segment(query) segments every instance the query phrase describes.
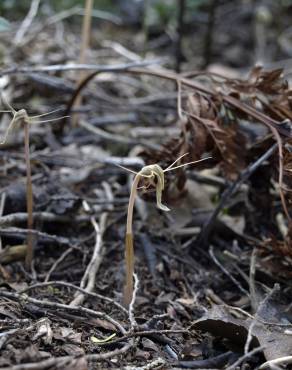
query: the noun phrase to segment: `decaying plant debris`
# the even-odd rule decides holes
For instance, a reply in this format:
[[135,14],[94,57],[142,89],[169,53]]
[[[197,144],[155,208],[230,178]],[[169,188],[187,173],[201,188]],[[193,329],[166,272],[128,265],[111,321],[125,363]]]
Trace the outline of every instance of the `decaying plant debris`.
[[[78,36],[69,28],[65,40],[51,36],[61,22],[54,18],[41,27],[36,18],[34,28],[23,30],[11,50],[7,49],[0,71],[1,94],[10,102],[14,116],[23,109],[39,116],[55,111],[54,117],[40,125],[28,125],[25,137],[23,130],[12,130],[6,135],[12,117],[1,112],[1,138],[5,137],[1,146],[0,247],[0,369],[88,369],[111,368],[136,369],[204,368],[229,369],[284,368],[292,363],[292,321],[291,296],[292,254],[291,190],[292,180],[292,94],[282,68],[252,67],[247,75],[234,71],[235,77],[209,70],[176,74],[161,57],[142,58],[121,44],[100,39],[99,49],[92,47],[85,65],[73,64],[78,58]],[[128,270],[124,265],[125,232],[127,236]],[[3,44],[8,46],[10,34],[2,33]],[[33,196],[27,208],[27,189],[32,189]],[[83,79],[76,75],[78,71],[87,71]],[[127,276],[126,295],[123,300],[125,276]],[[24,138],[26,145],[26,163],[23,154]],[[133,250],[133,233],[135,238],[135,266]],[[63,48],[69,41],[72,48]]]

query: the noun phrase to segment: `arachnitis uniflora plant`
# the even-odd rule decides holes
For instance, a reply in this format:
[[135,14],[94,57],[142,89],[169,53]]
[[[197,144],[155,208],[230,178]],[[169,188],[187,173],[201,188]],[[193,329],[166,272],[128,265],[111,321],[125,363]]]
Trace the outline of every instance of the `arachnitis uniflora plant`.
[[152,185],[156,190],[156,200],[158,208],[164,211],[171,211],[168,207],[162,204],[162,195],[165,185],[164,173],[170,171],[192,164],[197,163],[210,158],[210,157],[180,165],[174,166],[178,161],[188,154],[188,152],[178,158],[169,166],[165,169],[162,169],[158,164],[154,164],[145,166],[137,173],[121,166],[119,166],[135,174],[135,176],[131,186],[130,198],[129,199],[127,216],[126,235],[125,255],[126,275],[124,290],[123,302],[126,307],[128,307],[132,299],[133,291],[134,260],[133,231],[132,225],[133,223],[133,214],[134,204],[140,180],[145,179],[145,185],[141,187],[145,189]]
[[17,111],[5,100],[2,94],[2,100],[9,110],[0,112],[12,113],[13,117],[5,132],[3,140],[0,141],[0,145],[5,144],[9,133],[11,129],[18,125],[22,126],[24,130],[24,147],[26,167],[26,192],[27,214],[28,214],[27,223],[28,232],[27,237],[27,248],[25,262],[26,269],[30,269],[32,261],[33,255],[33,234],[30,232],[33,228],[33,197],[32,178],[31,173],[30,150],[30,140],[29,129],[31,124],[50,122],[60,118],[38,121],[35,119],[37,118],[45,116],[60,110],[55,110],[47,113],[35,116],[29,116],[24,108]]

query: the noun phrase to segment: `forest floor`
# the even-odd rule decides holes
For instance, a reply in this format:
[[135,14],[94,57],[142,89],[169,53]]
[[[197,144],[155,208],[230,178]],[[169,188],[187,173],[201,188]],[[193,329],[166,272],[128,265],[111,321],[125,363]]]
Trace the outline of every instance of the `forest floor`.
[[[279,62],[270,62],[270,68],[252,67],[254,61],[239,33],[228,32],[229,37],[239,38],[233,49],[225,37],[214,42],[215,62],[208,69],[198,70],[209,51],[198,42],[198,56],[191,55],[192,36],[188,35],[183,42],[186,52],[182,74],[174,72],[175,60],[171,55],[171,41],[166,34],[144,42],[141,33],[105,22],[93,31],[91,47],[82,76],[77,63],[81,36],[73,26],[54,15],[45,22],[35,19],[30,30],[16,38],[17,28],[0,34],[3,53],[0,72],[2,108],[16,110],[1,115],[1,138],[7,136],[0,147],[0,369],[173,369],[187,368],[200,369],[278,369],[292,362],[292,271],[291,176],[292,166],[291,93]],[[134,173],[153,163],[164,169],[165,187],[162,191],[162,202],[170,211],[159,209],[159,175],[151,183],[145,178],[139,181],[133,220],[135,260],[134,294],[129,307],[122,306],[125,280],[125,242],[127,210]],[[27,199],[27,163],[25,156],[25,128],[22,124],[20,109],[25,109],[30,117],[52,112],[49,116],[28,119],[33,199],[33,228],[28,230]],[[34,246],[33,264],[24,264],[30,242]],[[241,12],[236,8],[230,16],[230,27],[235,26]],[[14,115],[15,123],[6,131]],[[199,164],[187,164],[204,158]]]

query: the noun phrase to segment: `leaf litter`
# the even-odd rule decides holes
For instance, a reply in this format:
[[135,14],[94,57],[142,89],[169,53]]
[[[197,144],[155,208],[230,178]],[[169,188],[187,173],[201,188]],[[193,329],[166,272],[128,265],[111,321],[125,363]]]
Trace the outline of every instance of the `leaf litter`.
[[[135,67],[108,72],[103,79],[94,73],[75,88],[73,71],[45,72],[9,73],[2,68],[3,90],[17,111],[33,104],[36,115],[61,108],[61,115],[74,115],[72,100],[83,94],[79,125],[73,126],[70,119],[46,125],[33,125],[30,131],[34,210],[34,256],[31,270],[25,269],[23,263],[27,249],[25,170],[22,153],[22,131],[12,133],[1,148],[1,203],[0,232],[1,240],[0,263],[0,368],[16,368],[20,365],[34,368],[92,369],[99,368],[231,368],[237,362],[254,369],[280,359],[291,357],[291,268],[292,264],[291,181],[292,171],[291,92],[281,69],[267,70],[257,66],[246,76],[230,77],[211,72],[176,74],[163,67]],[[137,173],[147,167],[156,175],[139,183],[133,226],[135,242],[135,283],[127,309],[121,305],[125,273],[123,257],[126,213],[132,179],[119,165]],[[21,66],[21,58],[34,68],[34,61],[25,48],[18,46],[18,55],[7,53],[7,61]],[[71,61],[71,54],[56,46],[60,54],[48,54],[50,63],[41,58],[40,65]],[[145,126],[151,133],[150,137],[132,134],[132,127]],[[113,54],[105,63],[127,63],[124,57]],[[42,30],[48,43],[42,46],[44,55],[50,48],[50,30]],[[93,62],[104,58],[93,50],[89,58]],[[160,171],[172,165],[178,158],[175,171],[163,171],[163,182]],[[175,129],[162,136],[156,127]],[[1,129],[3,134],[8,123],[3,113]],[[172,212],[160,212],[155,201],[161,210],[166,204]],[[33,52],[38,55],[40,46],[36,41]],[[212,159],[184,166],[208,157]],[[61,86],[64,93],[55,97]]]

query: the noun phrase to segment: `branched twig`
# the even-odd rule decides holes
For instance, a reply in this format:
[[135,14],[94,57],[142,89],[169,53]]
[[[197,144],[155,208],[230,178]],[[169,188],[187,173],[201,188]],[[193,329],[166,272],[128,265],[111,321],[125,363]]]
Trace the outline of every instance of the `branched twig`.
[[[97,271],[98,271],[101,261],[102,234],[105,227],[105,225],[99,226],[92,216],[91,221],[95,231],[96,237],[94,249],[92,257],[88,265],[81,281],[80,287],[85,289],[85,291],[90,292],[94,289]],[[69,305],[77,306],[83,303],[84,298],[84,294],[82,293],[76,296]]]
[[[91,219],[91,221],[96,233],[96,238],[94,250],[91,260],[87,267],[80,284],[80,288],[85,288],[85,291],[92,292],[94,289],[96,278],[97,273],[99,269],[103,256],[103,252],[102,248],[103,242],[102,238],[104,233],[106,229],[106,225],[108,216],[108,212],[103,212],[100,217],[100,224],[98,225],[93,216]],[[106,198],[108,201],[112,202],[114,199],[110,186],[105,182],[102,183],[103,187],[104,187]],[[84,299],[84,294],[78,294],[75,298],[71,303],[71,305],[77,305],[82,303]],[[113,209],[112,205],[110,209]],[[85,204],[89,207],[87,203]]]
[[[102,260],[103,255],[102,250],[103,239],[102,241],[103,234],[106,228],[106,224],[108,216],[108,212],[103,212],[100,217],[100,225],[98,225],[93,216],[91,219],[91,221],[96,233],[96,238],[94,250],[90,263],[88,265],[81,281],[80,287],[85,289],[86,292],[92,292],[95,286],[96,276]],[[113,201],[113,197],[111,189],[107,183],[103,183],[105,190],[107,200]],[[84,299],[84,294],[78,294],[71,303],[71,305],[78,305],[82,303]]]

